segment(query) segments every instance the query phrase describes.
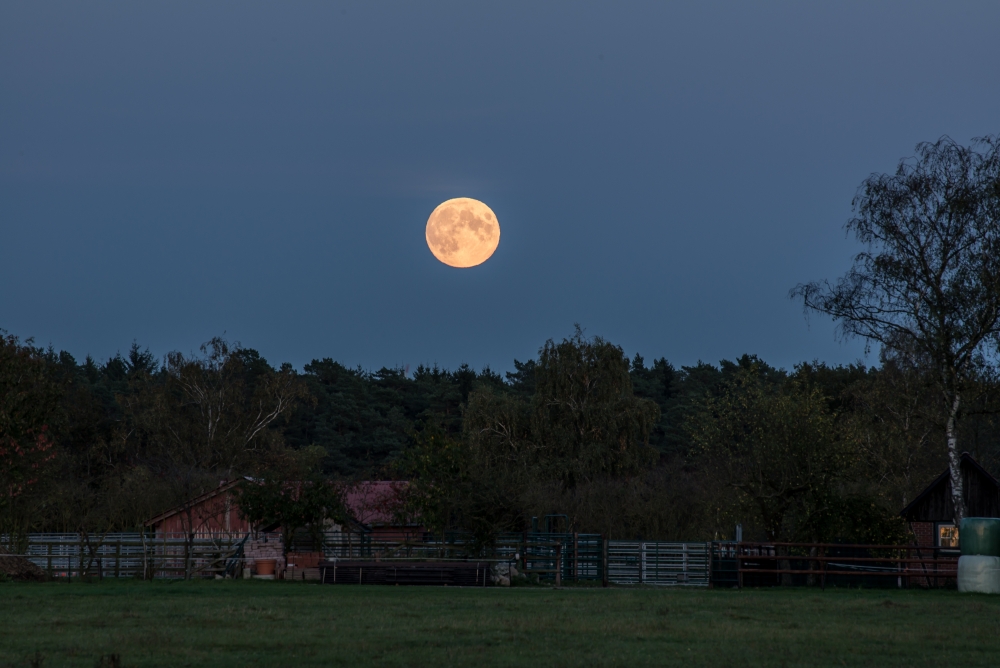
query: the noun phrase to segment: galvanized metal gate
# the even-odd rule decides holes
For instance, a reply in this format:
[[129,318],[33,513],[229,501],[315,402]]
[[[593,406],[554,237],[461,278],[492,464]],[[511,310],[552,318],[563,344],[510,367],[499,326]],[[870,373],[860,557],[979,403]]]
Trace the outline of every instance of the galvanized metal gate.
[[608,580],[616,584],[637,584],[672,586],[708,586],[710,574],[710,552],[708,543],[617,541],[608,542]]
[[[22,555],[53,577],[78,577],[83,574],[104,577],[185,577],[185,573],[196,573],[201,576],[234,571],[237,562],[241,561],[245,536],[200,534],[191,539],[189,535],[180,533],[170,534],[145,535],[136,532],[86,536],[75,533],[34,533],[27,536],[27,551]],[[9,538],[0,535],[0,545],[9,545]]]

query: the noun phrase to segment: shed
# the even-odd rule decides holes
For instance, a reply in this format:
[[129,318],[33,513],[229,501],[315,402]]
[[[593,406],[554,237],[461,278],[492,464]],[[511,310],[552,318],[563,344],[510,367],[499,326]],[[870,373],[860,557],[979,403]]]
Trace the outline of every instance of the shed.
[[[951,494],[950,470],[946,469],[901,512],[902,517],[907,520],[920,547],[958,548],[958,531],[954,523],[954,510]],[[968,517],[1000,517],[1000,483],[967,453],[962,453],[960,463],[963,482],[963,491]]]

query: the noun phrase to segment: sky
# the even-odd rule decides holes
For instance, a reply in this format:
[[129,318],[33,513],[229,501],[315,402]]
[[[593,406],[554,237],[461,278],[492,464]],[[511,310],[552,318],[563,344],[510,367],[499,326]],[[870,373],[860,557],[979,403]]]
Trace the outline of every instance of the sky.
[[[838,340],[833,321],[805,314],[787,294],[797,283],[841,276],[860,247],[844,234],[853,195],[870,173],[889,172],[920,143],[948,135],[961,143],[1000,131],[1000,2],[513,2],[498,3],[341,1],[51,2],[0,3],[0,329],[100,361],[137,342],[157,354],[191,351],[218,334],[297,367],[325,356],[367,369],[424,364],[511,370],[513,360],[532,358],[546,339],[572,335],[574,323],[650,360],[664,356],[676,366],[754,355],[783,368],[809,359],[838,364],[864,359],[864,342]],[[502,228],[499,248],[486,264],[454,269],[435,260],[423,239],[427,217],[440,202],[455,197],[479,198],[494,210]]]

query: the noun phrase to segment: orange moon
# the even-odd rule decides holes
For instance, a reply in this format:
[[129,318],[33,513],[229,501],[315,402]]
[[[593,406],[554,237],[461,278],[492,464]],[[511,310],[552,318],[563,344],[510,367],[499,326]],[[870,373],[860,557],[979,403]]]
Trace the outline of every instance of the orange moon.
[[437,259],[447,265],[459,268],[467,268],[481,264],[490,258],[498,246],[500,237],[500,228],[495,213],[483,202],[469,198],[454,198],[446,201],[437,206],[431,214],[427,222],[425,234],[428,247]]

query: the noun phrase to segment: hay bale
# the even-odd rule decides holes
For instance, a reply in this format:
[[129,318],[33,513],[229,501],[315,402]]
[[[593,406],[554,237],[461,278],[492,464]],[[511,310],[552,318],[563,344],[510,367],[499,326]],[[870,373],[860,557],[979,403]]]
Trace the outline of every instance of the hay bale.
[[46,574],[42,569],[24,557],[14,556],[10,555],[4,548],[0,547],[0,578],[8,579],[18,581],[35,581],[40,582],[46,580]]

